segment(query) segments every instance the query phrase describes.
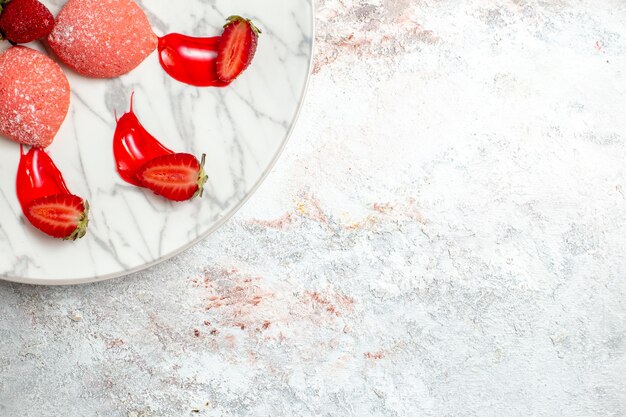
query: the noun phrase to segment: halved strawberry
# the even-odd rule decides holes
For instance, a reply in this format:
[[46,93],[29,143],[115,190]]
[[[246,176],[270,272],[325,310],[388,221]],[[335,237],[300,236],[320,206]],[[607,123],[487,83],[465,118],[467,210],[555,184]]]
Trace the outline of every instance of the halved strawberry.
[[230,82],[237,78],[250,64],[256,52],[259,34],[261,34],[261,30],[254,25],[251,20],[238,16],[232,16],[227,19],[218,49],[217,66],[217,74],[220,80],[224,82]]
[[0,35],[15,44],[22,43],[28,43],[41,38],[48,36],[52,30],[55,22],[53,16],[47,7],[37,0],[0,0]]
[[147,162],[140,168],[136,174],[137,178],[143,186],[151,190],[155,193],[173,201],[183,201],[191,199],[197,196],[202,196],[204,185],[208,178],[205,174],[204,167],[206,157],[203,153],[200,163],[195,156],[185,153],[174,154],[157,157]]
[[34,200],[27,205],[24,209],[24,214],[31,224],[43,232],[53,237],[68,240],[74,240],[79,239],[85,236],[89,220],[88,218],[89,208],[88,202],[77,196],[69,194],[56,194]]

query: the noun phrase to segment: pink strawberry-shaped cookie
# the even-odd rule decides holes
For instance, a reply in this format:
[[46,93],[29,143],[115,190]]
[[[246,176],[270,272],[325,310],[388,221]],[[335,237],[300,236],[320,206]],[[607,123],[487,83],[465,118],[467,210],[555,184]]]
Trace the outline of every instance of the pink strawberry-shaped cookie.
[[45,55],[27,47],[17,46],[9,49],[0,55],[0,135],[20,143],[40,147],[47,147],[53,140],[68,112],[70,100],[70,89],[69,82],[59,66]]
[[135,68],[151,53],[156,49],[158,39],[153,32],[146,16],[139,6],[133,0],[68,0],[57,17],[54,29],[48,37],[48,44],[63,62],[82,75],[97,78],[113,78],[124,74]]

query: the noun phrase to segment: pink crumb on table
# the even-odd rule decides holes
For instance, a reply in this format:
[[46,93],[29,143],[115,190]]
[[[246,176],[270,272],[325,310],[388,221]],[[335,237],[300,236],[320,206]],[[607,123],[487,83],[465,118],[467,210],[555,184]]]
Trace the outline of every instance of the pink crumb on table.
[[44,54],[26,47],[13,47],[0,54],[0,135],[20,143],[46,148],[53,140],[68,112],[70,100],[70,89],[69,82],[59,66]]
[[379,352],[366,352],[364,353],[364,357],[368,359],[379,360],[384,358],[385,356],[383,352],[381,351],[377,351]]
[[113,78],[124,74],[135,68],[150,54],[156,49],[158,41],[145,14],[133,0],[69,0],[58,15],[54,29],[47,40],[50,47],[64,63],[82,75],[95,78]]

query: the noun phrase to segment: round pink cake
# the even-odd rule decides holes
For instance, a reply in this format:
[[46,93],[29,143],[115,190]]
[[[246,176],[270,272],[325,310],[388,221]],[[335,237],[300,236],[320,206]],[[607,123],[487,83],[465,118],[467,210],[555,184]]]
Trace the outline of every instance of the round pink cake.
[[68,0],[57,17],[55,27],[48,39],[49,46],[63,62],[82,75],[97,78],[113,78],[124,74],[135,68],[151,53],[156,49],[158,38],[153,32],[145,14],[133,0]]
[[41,147],[47,147],[53,140],[68,112],[70,101],[70,88],[68,80],[58,64],[42,53],[26,47],[17,46],[9,49],[0,55],[0,135],[20,143]]

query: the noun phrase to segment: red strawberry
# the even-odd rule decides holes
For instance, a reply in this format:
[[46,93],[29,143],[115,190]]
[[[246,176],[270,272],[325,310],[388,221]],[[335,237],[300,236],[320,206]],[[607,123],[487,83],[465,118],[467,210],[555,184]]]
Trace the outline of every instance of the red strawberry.
[[0,0],[0,34],[5,38],[14,44],[31,42],[49,35],[54,27],[54,18],[50,11],[41,3],[37,0],[10,0],[7,5],[7,0]]
[[148,161],[140,168],[136,174],[137,178],[144,187],[148,188],[157,194],[174,201],[183,201],[191,199],[197,196],[202,196],[203,192],[203,188],[208,178],[205,174],[204,170],[204,166],[206,155],[202,155],[202,160],[199,162],[195,156],[185,153],[176,153],[157,157]]
[[237,78],[250,64],[256,52],[259,34],[261,34],[261,30],[254,25],[250,19],[246,19],[239,16],[232,16],[227,19],[218,49],[217,66],[217,74],[220,80],[224,82],[230,82]]
[[34,200],[27,205],[24,210],[24,214],[32,225],[50,236],[67,240],[74,240],[82,238],[86,233],[88,221],[89,204],[78,196],[67,194],[56,194]]

